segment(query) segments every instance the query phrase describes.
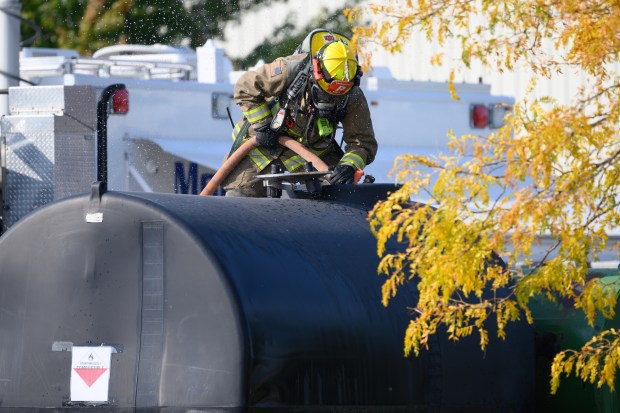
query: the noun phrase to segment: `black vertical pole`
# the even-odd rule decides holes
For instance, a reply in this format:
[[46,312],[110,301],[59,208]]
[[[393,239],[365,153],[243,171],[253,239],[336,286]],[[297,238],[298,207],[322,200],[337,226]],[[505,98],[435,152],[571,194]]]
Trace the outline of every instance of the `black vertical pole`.
[[107,133],[108,105],[109,101],[117,90],[123,90],[126,88],[124,84],[113,84],[104,89],[97,104],[97,181],[103,182],[107,183]]

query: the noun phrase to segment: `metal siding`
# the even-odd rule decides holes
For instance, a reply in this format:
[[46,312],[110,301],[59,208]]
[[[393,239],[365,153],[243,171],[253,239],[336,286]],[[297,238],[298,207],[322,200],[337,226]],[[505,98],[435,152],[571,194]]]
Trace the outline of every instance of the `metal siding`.
[[[264,21],[283,21],[287,19],[298,27],[302,27],[319,14],[323,6],[331,10],[345,5],[337,2],[319,1],[310,3],[302,0],[290,0],[285,4],[274,4],[264,10],[248,13],[238,22],[230,22],[225,31],[226,41],[217,43],[226,49],[228,57],[237,58],[245,56],[271,35],[274,25],[264,25]],[[444,82],[448,80],[450,70],[456,66],[450,62],[460,59],[460,51],[457,42],[448,42],[442,51],[446,53],[445,64],[440,67],[431,66],[429,62],[432,55],[440,50],[438,45],[427,41],[424,34],[415,33],[403,48],[403,53],[391,54],[384,50],[374,50],[371,64],[375,67],[389,67],[394,78],[401,80],[410,80]],[[525,96],[532,73],[524,64],[513,72],[500,73],[492,68],[483,68],[474,62],[470,69],[460,69],[456,77],[457,82],[478,83],[481,78],[484,83],[490,84],[492,94],[512,96],[519,101]],[[541,79],[533,92],[534,97],[550,96],[557,99],[559,103],[570,104],[579,87],[584,84],[586,77],[584,72],[576,71],[552,76],[548,79]],[[620,73],[620,64],[609,65],[616,73]]]
[[227,56],[234,58],[242,58],[248,55],[257,46],[264,41],[269,39],[277,26],[285,22],[300,27],[306,26],[309,20],[320,14],[324,14],[323,9],[334,10],[338,7],[343,7],[344,4],[328,0],[315,0],[311,1],[297,0],[290,0],[285,3],[274,4],[267,7],[262,7],[250,13],[245,13],[239,21],[229,22],[224,31],[225,42],[216,41],[217,45],[224,44]]

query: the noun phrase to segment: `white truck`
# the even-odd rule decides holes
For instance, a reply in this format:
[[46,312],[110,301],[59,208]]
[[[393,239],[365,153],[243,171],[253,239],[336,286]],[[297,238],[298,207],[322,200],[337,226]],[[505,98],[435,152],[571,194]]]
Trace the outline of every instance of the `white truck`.
[[[32,210],[60,198],[88,191],[92,183],[104,175],[109,189],[128,191],[148,191],[197,194],[219,167],[231,148],[231,120],[239,120],[241,113],[231,100],[234,83],[241,72],[234,71],[223,50],[208,41],[204,46],[194,50],[162,46],[119,45],[102,49],[89,58],[80,57],[75,51],[50,49],[22,49],[20,56],[20,77],[31,83],[9,88],[9,113],[0,119],[0,146],[2,169],[2,225],[5,230]],[[396,155],[404,153],[430,154],[446,149],[447,132],[450,128],[456,135],[469,133],[485,135],[501,125],[506,112],[511,110],[514,101],[511,97],[491,95],[489,84],[456,84],[459,101],[452,99],[446,83],[393,80],[387,70],[378,68],[371,75],[362,77],[362,86],[368,100],[379,147],[377,159],[365,170],[379,182],[394,182],[388,175]]]

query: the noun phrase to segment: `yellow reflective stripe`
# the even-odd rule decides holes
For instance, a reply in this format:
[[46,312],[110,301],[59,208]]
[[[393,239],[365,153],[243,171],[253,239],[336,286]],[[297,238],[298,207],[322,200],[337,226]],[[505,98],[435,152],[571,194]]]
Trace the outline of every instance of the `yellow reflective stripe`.
[[271,116],[271,111],[269,108],[267,103],[264,103],[243,113],[246,119],[252,124]]
[[238,135],[241,130],[243,123],[244,122],[240,122],[236,124],[232,132],[232,140],[235,141]]
[[302,135],[293,130],[294,129],[287,128],[287,134],[292,135],[292,137],[298,138],[299,141],[301,141]]
[[357,169],[364,169],[365,165],[365,162],[362,157],[354,153],[346,153],[342,158],[339,163],[349,164],[353,166]]
[[312,152],[318,156],[322,155],[332,148],[332,141],[324,140],[326,141],[319,142],[318,145],[316,144],[308,149]]
[[320,150],[310,149],[310,150],[318,156],[320,156],[327,152],[330,147],[328,146],[329,147]]
[[[289,172],[293,172],[303,166],[306,162],[300,155],[294,155],[289,158],[283,161],[284,165]],[[328,142],[327,146],[318,150],[312,147],[308,147],[307,149],[319,157],[331,149],[331,142]]]
[[271,161],[271,160],[264,155],[261,151],[256,148],[251,151],[250,150],[249,156],[250,158],[260,170],[261,170],[267,167]]
[[309,149],[312,149],[315,153],[322,152],[331,147],[333,141],[329,140],[324,140],[312,145],[313,146]]
[[286,160],[283,161],[283,163],[286,168],[289,172],[292,172],[298,169],[304,165],[306,161],[300,156],[299,155],[295,155],[290,158]]

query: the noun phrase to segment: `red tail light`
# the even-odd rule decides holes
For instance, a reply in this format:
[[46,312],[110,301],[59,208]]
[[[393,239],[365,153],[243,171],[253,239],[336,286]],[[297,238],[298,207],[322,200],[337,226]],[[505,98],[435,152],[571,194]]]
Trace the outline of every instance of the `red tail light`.
[[115,91],[112,97],[111,102],[110,114],[124,114],[128,113],[129,109],[129,92],[125,89],[120,89]]
[[472,104],[470,107],[470,124],[472,128],[486,128],[489,124],[489,110],[487,106],[483,104]]

